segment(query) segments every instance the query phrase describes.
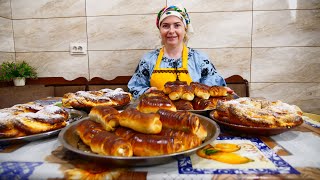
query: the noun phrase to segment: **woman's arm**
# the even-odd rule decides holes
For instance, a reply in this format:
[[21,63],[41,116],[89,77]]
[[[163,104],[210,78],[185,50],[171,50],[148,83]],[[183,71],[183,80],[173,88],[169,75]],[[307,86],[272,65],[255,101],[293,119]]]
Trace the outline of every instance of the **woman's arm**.
[[132,77],[128,83],[128,88],[130,93],[132,94],[134,98],[137,98],[150,88],[150,74],[149,69],[150,69],[147,64],[144,60],[141,60],[135,71],[135,72]]

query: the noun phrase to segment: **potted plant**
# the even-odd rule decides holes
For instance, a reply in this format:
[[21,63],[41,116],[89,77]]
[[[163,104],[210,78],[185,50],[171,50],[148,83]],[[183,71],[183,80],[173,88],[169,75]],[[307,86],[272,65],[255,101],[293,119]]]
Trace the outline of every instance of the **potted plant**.
[[9,81],[13,80],[16,87],[17,86],[24,86],[25,84],[25,79],[28,78],[37,78],[37,73],[34,67],[33,67],[26,62],[24,61],[20,62],[3,62],[0,67],[0,81]]

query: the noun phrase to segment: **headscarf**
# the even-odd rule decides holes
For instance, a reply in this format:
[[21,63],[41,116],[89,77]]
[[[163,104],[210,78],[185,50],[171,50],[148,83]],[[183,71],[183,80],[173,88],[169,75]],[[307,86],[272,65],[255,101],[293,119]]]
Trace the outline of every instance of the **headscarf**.
[[160,10],[157,16],[156,24],[158,28],[159,29],[160,29],[160,25],[163,20],[167,17],[170,16],[175,16],[181,19],[183,23],[186,28],[187,33],[192,33],[193,31],[193,27],[192,29],[190,18],[188,14],[186,9],[181,6],[177,5],[170,5],[172,6],[167,6]]

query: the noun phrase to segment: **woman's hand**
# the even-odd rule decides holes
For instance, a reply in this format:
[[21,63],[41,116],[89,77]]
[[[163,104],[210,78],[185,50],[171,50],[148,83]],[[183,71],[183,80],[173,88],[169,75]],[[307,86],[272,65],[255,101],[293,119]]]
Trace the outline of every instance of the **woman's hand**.
[[157,90],[157,88],[155,87],[150,87],[149,89],[144,92],[147,93],[148,93],[152,91]]

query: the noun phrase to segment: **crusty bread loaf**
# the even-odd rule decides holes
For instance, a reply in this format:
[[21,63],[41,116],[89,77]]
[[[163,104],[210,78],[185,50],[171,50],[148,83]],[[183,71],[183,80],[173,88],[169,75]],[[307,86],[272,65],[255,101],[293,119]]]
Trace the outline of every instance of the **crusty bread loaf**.
[[143,134],[127,128],[119,127],[115,132],[117,135],[122,137],[130,141],[132,145],[133,149],[133,154],[136,156],[156,156],[170,154],[184,150],[183,149],[182,142],[180,139],[169,136],[149,135]]
[[119,112],[115,108],[108,106],[96,106],[92,108],[89,114],[90,119],[95,121],[99,123],[103,126],[105,130],[110,131],[114,131],[115,129],[119,124]]
[[132,108],[128,108],[126,109],[120,113],[119,120],[120,125],[124,127],[130,128],[136,131],[147,134],[156,134],[160,132],[162,128],[162,123],[160,120],[160,115],[156,113],[145,113],[141,112],[136,109]]
[[176,111],[176,107],[175,106],[170,99],[164,97],[158,96],[154,96],[150,97],[142,97],[139,102],[137,108],[140,112],[147,113],[155,113],[160,109],[167,109],[172,111]]
[[94,152],[98,154],[114,156],[124,156],[129,157],[133,155],[132,147],[129,141],[103,129],[101,125],[100,124],[90,120],[82,120],[84,121],[80,122],[76,128],[77,133],[84,143],[88,145],[91,149]]

